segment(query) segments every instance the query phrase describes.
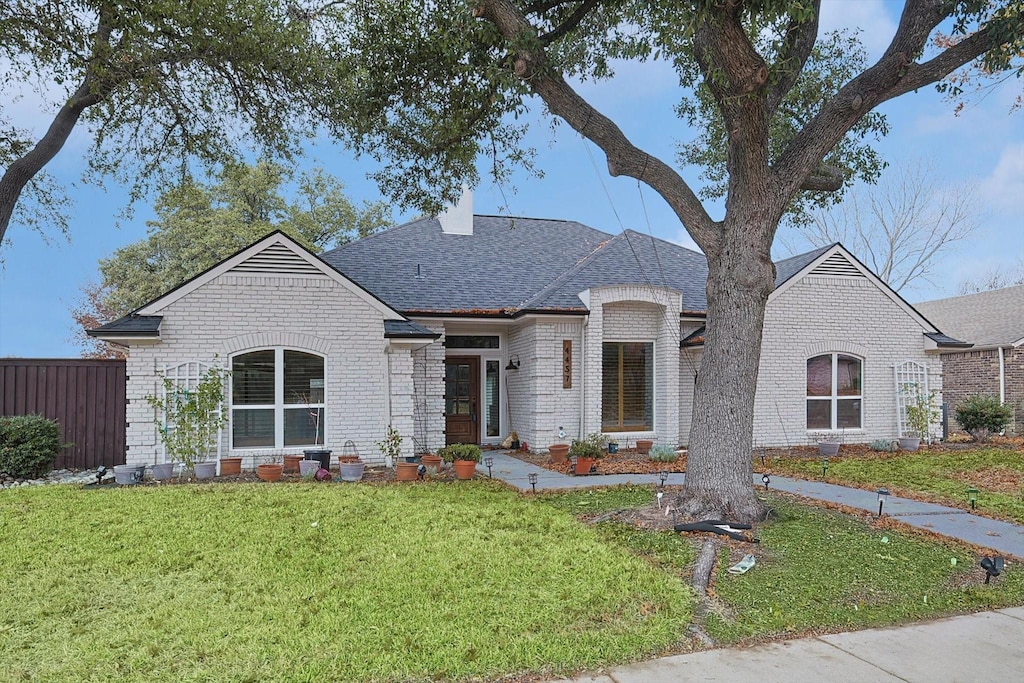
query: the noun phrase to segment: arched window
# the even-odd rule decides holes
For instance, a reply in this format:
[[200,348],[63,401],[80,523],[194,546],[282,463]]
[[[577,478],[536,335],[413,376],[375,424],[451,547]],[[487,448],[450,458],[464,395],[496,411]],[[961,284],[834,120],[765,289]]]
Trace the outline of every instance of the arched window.
[[270,348],[243,353],[232,357],[232,448],[279,448],[323,445],[325,426],[324,388],[325,384],[324,358],[318,355],[284,348]]
[[835,353],[816,356],[807,360],[806,369],[807,386],[806,413],[807,429],[854,429],[862,427],[863,405],[862,385],[862,361],[856,357]]

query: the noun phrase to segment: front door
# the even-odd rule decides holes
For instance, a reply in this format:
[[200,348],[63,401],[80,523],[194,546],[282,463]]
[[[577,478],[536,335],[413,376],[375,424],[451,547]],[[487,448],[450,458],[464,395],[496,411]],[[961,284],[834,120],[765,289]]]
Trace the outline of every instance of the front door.
[[461,443],[479,443],[479,367],[480,359],[476,357],[446,357],[445,362],[445,388],[446,444]]

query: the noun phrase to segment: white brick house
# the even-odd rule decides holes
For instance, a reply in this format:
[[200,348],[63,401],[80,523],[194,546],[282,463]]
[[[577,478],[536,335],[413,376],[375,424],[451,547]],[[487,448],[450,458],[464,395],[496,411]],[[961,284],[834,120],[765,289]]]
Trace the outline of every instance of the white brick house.
[[[231,370],[220,454],[243,455],[245,467],[320,443],[338,453],[351,440],[365,460],[380,461],[377,444],[390,423],[404,435],[407,453],[433,450],[453,440],[497,444],[513,429],[534,451],[599,430],[627,445],[642,437],[675,446],[688,443],[694,384],[703,341],[705,262],[701,254],[629,230],[615,237],[573,222],[474,216],[463,206],[437,219],[421,219],[359,240],[317,257],[280,233],[273,234],[135,312],[89,333],[128,346],[129,464],[161,461],[153,411],[144,398],[159,391],[161,377],[188,374],[189,363],[217,363]],[[951,341],[838,244],[777,263],[777,288],[768,301],[755,409],[755,445],[805,445],[825,433],[850,443],[897,437],[899,429],[895,366],[911,362],[932,391],[942,392],[937,349]]]

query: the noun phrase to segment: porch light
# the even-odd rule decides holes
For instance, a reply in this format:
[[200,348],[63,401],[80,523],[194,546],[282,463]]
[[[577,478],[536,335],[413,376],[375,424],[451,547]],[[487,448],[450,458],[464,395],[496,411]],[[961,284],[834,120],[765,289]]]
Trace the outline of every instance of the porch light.
[[976,503],[978,498],[979,492],[978,488],[971,487],[966,491],[970,504],[972,510],[976,509]]
[[766,491],[769,489],[770,479],[769,475],[766,473],[764,473],[761,479],[764,485]]
[[879,488],[877,492],[879,507],[878,517],[882,516],[884,504],[887,501],[890,494],[889,490],[886,488]]
[[658,474],[660,481],[660,487],[664,489],[669,474],[666,469],[661,469]]
[[510,356],[508,365],[505,368],[506,371],[518,370],[520,366],[520,359],[518,354],[513,355],[515,356]]
[[484,463],[488,470],[488,478],[492,478],[493,457],[489,456],[484,459]]
[[829,465],[829,457],[823,457],[821,461],[822,465],[822,477],[826,476]]
[[537,472],[532,472],[528,474],[528,480],[532,488],[533,494],[536,494],[536,485],[538,478]]

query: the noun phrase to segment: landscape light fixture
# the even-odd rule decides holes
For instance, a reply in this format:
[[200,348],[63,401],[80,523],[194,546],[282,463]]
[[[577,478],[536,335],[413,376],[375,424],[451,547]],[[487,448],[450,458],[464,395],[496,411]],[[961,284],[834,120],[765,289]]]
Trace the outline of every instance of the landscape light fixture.
[[660,481],[660,488],[664,489],[667,479],[669,475],[668,471],[664,469],[661,469],[658,474]]
[[879,488],[877,491],[879,507],[878,516],[881,517],[883,512],[884,505],[888,498],[890,494],[889,490],[886,488]]
[[96,480],[97,478],[96,484],[99,485],[102,483],[102,480],[105,475],[107,471],[107,467],[100,465],[97,470],[96,475]]
[[484,459],[484,463],[488,470],[488,478],[492,478],[493,457],[489,456]]
[[509,362],[505,369],[507,371],[518,370],[520,366],[520,359],[518,354],[509,357]]
[[829,457],[823,457],[821,463],[822,461],[822,477],[826,476],[829,465]]
[[976,488],[972,487],[967,489],[967,494],[970,504],[972,510],[976,509],[976,504],[978,497],[980,491]]
[[573,475],[577,474],[577,469],[576,469],[578,461],[578,456],[573,455],[569,459]]
[[984,557],[980,562],[980,566],[985,569],[987,575],[986,576],[985,584],[989,584],[992,577],[999,576],[1004,567],[1004,558],[999,556],[994,557]]
[[766,491],[769,489],[770,479],[769,475],[766,473],[764,473],[761,479],[764,485]]
[[536,485],[538,478],[537,472],[532,472],[528,474],[528,479],[531,486],[533,494],[536,494]]

